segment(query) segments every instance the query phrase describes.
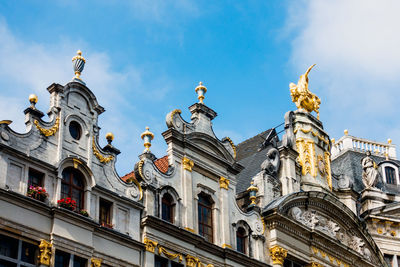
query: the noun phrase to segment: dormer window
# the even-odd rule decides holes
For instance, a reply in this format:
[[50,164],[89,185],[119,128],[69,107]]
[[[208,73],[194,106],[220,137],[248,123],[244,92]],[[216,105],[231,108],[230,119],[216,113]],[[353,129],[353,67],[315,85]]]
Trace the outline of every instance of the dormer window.
[[385,170],[386,183],[389,184],[395,184],[393,185],[397,184],[396,181],[396,176],[395,169],[391,167],[387,166],[384,170]]
[[162,208],[161,211],[162,219],[171,223],[175,222],[174,221],[173,219],[174,217],[174,202],[172,197],[169,193],[165,193],[162,198],[161,204]]

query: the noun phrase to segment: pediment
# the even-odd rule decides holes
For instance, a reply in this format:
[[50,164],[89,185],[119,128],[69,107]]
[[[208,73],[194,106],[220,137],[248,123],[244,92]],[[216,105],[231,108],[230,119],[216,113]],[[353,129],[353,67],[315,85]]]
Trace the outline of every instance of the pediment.
[[231,163],[233,163],[234,159],[231,154],[221,142],[221,141],[215,138],[213,138],[206,134],[200,133],[193,133],[188,135],[187,136],[187,140],[191,142],[192,144],[200,149],[205,152],[208,153],[215,155],[215,156],[226,160]]
[[268,217],[268,215],[276,213],[286,218],[306,231],[310,233],[314,232],[328,243],[335,243],[342,247],[344,246],[358,254],[362,260],[373,264],[373,266],[380,266],[383,258],[376,244],[355,214],[334,196],[320,192],[301,192],[283,196],[267,206],[263,211],[263,215]]

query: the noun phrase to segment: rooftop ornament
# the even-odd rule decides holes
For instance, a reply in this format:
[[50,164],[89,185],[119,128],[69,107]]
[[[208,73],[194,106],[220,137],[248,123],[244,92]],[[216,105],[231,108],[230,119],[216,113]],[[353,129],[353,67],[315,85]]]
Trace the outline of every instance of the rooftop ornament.
[[32,109],[36,109],[36,108],[35,106],[38,101],[38,97],[34,94],[30,94],[32,95],[29,95],[29,102],[31,103],[31,107]]
[[114,139],[114,134],[112,132],[108,132],[105,137],[106,137],[106,139],[108,143],[108,144],[112,145],[111,144]]
[[256,195],[258,191],[258,188],[254,185],[254,181],[251,181],[251,185],[250,186],[247,190],[248,191],[250,196],[249,198],[251,202],[249,206],[251,207],[256,205],[255,199],[256,201]]
[[148,153],[150,152],[151,142],[154,138],[154,134],[153,133],[149,131],[149,127],[147,126],[145,127],[146,131],[141,134],[141,138],[144,142],[144,146],[145,148],[144,153]]
[[310,112],[314,111],[317,113],[317,117],[319,120],[319,108],[321,101],[316,95],[309,91],[308,86],[308,75],[311,70],[315,65],[315,64],[308,68],[305,74],[301,75],[297,84],[291,83],[289,84],[292,100],[296,105],[299,110]]
[[205,97],[206,96],[204,96],[207,91],[207,89],[203,84],[202,82],[199,82],[199,84],[195,89],[195,90],[198,95],[199,103],[204,104],[203,101]]
[[82,55],[82,53],[79,49],[77,52],[77,55],[72,58],[73,65],[75,76],[72,81],[76,81],[84,84],[80,76],[86,62],[85,58]]

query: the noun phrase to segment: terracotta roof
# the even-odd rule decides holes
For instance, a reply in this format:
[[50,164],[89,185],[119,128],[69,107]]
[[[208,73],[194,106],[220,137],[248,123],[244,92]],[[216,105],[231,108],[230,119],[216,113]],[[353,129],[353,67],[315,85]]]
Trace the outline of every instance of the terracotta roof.
[[[163,157],[155,160],[154,163],[157,168],[160,172],[165,173],[167,172],[169,167],[168,157],[167,155]],[[136,179],[136,177],[134,171],[131,172],[127,174],[120,178],[125,182],[127,182],[127,180],[132,179]]]
[[120,178],[125,182],[127,182],[127,180],[132,179],[136,179],[134,171],[131,172],[127,174]]
[[169,165],[168,157],[167,155],[154,161],[155,166],[157,167],[160,172],[165,173],[168,171]]

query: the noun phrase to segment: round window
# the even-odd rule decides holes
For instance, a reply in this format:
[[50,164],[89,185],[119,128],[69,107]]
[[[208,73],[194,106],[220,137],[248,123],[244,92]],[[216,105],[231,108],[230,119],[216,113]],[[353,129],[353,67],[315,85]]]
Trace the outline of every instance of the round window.
[[75,121],[71,121],[69,125],[69,130],[70,134],[75,140],[79,140],[81,136],[81,127],[79,123]]

